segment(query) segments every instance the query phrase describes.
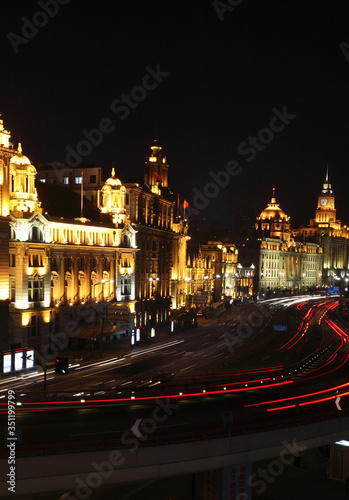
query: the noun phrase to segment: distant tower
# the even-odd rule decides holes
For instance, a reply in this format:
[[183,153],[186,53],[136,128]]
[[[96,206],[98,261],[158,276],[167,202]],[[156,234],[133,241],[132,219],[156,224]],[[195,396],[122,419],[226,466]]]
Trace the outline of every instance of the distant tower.
[[154,143],[151,147],[152,152],[147,158],[145,164],[145,169],[144,180],[154,194],[161,194],[161,187],[168,188],[168,170],[169,166],[166,160],[166,156],[163,156],[161,152],[162,148],[159,144],[158,139],[154,139]]
[[317,208],[315,212],[315,223],[320,227],[330,227],[337,228],[336,214],[335,203],[335,197],[333,193],[329,180],[328,169],[328,165],[327,167],[326,176],[321,193],[318,196],[318,201]]
[[272,196],[271,201],[265,209],[260,215],[257,219],[255,226],[256,230],[260,230],[270,232],[270,236],[273,238],[280,238],[287,241],[290,239],[290,217],[286,215],[280,207],[276,202],[275,193],[275,188],[273,188],[273,192]]

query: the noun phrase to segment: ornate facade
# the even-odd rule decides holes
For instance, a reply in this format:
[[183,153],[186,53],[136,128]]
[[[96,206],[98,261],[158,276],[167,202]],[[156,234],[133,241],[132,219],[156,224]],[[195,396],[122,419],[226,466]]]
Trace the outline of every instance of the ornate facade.
[[293,236],[290,223],[290,217],[286,215],[276,202],[274,189],[273,195],[269,204],[256,219],[255,227],[256,233],[254,238],[248,238],[244,244],[238,249],[241,261],[250,263],[255,266],[254,281],[254,294],[268,294],[272,292],[287,293],[307,292],[321,287],[322,283],[323,251],[322,246],[318,243],[306,241]]
[[137,232],[137,244],[139,249],[136,266],[137,299],[137,324],[142,327],[149,327],[169,319],[170,309],[180,308],[185,305],[184,287],[185,289],[187,235],[188,227],[186,221],[174,215],[174,204],[173,197],[168,185],[168,172],[169,166],[157,139],[155,140],[150,153],[146,158],[144,173],[144,181],[140,183],[125,183],[126,193],[126,209],[133,226]]
[[[157,139],[145,163],[144,181],[138,183],[123,183],[116,177],[114,167],[109,178],[103,184],[97,171],[99,189],[93,190],[94,209],[85,217],[84,187],[78,180],[78,188],[72,189],[81,194],[81,199],[73,195],[81,209],[66,218],[50,212],[47,206],[52,207],[52,192],[44,196],[46,189],[61,189],[59,203],[64,200],[64,205],[68,205],[68,192],[58,184],[72,188],[64,179],[74,175],[55,165],[41,165],[40,174],[23,153],[20,145],[16,151],[10,142],[10,134],[0,121],[0,148],[0,205],[1,209],[0,236],[4,241],[0,253],[0,299],[10,313],[9,337],[3,334],[2,349],[32,346],[38,351],[49,350],[57,333],[64,331],[71,322],[75,323],[75,333],[89,341],[95,326],[104,338],[111,339],[121,335],[130,335],[130,330],[138,326],[144,329],[169,320],[171,308],[185,306],[185,294],[187,223],[182,218],[174,216],[174,201],[168,186],[168,164]],[[129,322],[111,324],[114,310],[120,318],[127,307]],[[37,190],[40,186],[39,191],[46,200],[42,207]],[[53,179],[58,172],[57,182]]]
[[341,221],[337,219],[335,203],[335,198],[329,178],[327,168],[326,177],[321,192],[318,196],[318,200],[317,207],[315,211],[315,218],[310,220],[309,226],[305,227],[301,227],[294,233],[303,237],[311,237],[322,245],[324,253],[323,272],[323,278],[325,286],[343,286],[348,282],[349,270],[349,228],[346,226],[342,226]]
[[208,244],[192,245],[188,253],[185,283],[186,306],[199,308],[214,303],[218,302],[224,298],[235,298],[237,294],[237,270],[238,252],[235,245],[226,243],[219,241],[208,241]]
[[7,238],[2,247],[8,249],[6,264],[1,251],[1,299],[9,302],[10,322],[10,338],[2,342],[3,348],[33,346],[39,351],[47,350],[53,341],[52,337],[58,332],[64,332],[67,324],[73,319],[82,336],[91,337],[91,323],[97,323],[94,310],[89,322],[84,320],[89,306],[97,303],[101,306],[100,311],[110,303],[126,305],[130,313],[130,322],[124,329],[111,326],[104,331],[113,335],[128,334],[127,328],[132,328],[136,294],[135,274],[136,262],[136,231],[127,217],[125,208],[122,204],[125,196],[125,190],[113,175],[107,182],[100,205],[100,210],[105,216],[103,223],[96,215],[96,220],[89,220],[82,216],[75,218],[55,218],[44,212],[35,187],[36,169],[22,152],[20,143],[17,151],[9,147],[10,143],[3,140],[0,165],[1,179],[0,190],[2,226],[7,225]]

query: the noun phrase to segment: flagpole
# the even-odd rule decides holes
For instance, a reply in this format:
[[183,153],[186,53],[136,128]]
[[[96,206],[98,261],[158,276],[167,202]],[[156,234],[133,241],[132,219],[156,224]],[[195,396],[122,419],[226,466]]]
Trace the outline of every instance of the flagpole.
[[83,172],[81,172],[81,219],[83,216]]
[[178,193],[177,204],[177,218],[179,218],[179,195]]

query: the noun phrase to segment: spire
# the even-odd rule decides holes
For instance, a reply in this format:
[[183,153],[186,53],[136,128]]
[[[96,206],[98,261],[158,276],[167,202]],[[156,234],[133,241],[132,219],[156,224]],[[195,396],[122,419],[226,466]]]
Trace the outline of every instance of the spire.
[[325,181],[323,184],[322,193],[325,194],[332,194],[332,191],[331,184],[329,181],[329,176],[328,172],[329,168],[327,163],[326,174]]
[[111,176],[114,177],[115,177],[115,170],[114,166],[112,167]]
[[273,191],[272,196],[271,203],[275,203],[274,204],[276,203],[275,194],[275,187],[273,187]]
[[18,151],[21,155],[22,152],[22,149],[21,142],[19,142],[18,145]]

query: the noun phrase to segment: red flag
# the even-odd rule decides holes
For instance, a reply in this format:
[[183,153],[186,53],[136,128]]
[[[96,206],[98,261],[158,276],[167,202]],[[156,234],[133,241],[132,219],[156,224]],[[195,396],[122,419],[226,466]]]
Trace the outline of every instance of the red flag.
[[179,207],[180,204],[180,200],[179,195],[178,193],[177,206]]
[[162,181],[162,177],[159,173],[155,172],[154,173],[155,180],[160,181]]
[[185,209],[189,207],[189,203],[185,200],[184,199],[183,205],[183,209]]

